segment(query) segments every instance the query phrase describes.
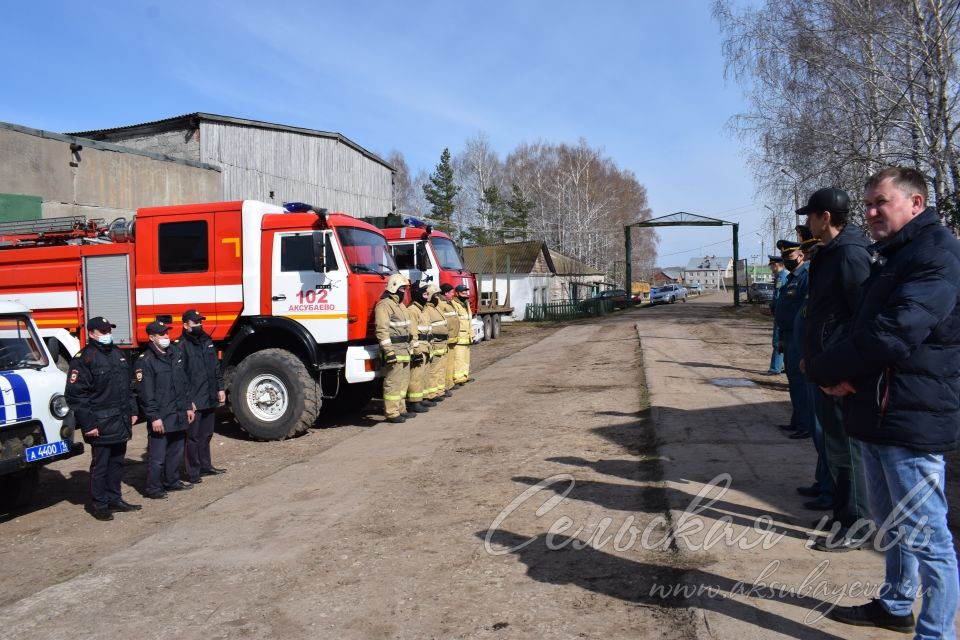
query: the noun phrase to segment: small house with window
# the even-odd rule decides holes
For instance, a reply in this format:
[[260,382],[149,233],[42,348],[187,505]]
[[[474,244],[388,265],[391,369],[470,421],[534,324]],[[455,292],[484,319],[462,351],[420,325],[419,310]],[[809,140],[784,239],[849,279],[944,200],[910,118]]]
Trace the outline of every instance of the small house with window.
[[480,299],[488,299],[495,304],[508,304],[507,295],[509,291],[509,304],[514,308],[513,319],[523,319],[527,303],[547,303],[582,300],[598,293],[604,284],[605,276],[600,270],[550,249],[541,241],[526,241],[489,245],[464,246],[463,253],[465,268],[477,276]]

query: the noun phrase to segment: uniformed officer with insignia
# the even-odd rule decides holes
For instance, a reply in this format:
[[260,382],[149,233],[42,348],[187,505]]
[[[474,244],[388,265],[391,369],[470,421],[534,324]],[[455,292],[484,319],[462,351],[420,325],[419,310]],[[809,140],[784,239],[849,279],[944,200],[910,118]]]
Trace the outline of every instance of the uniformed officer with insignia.
[[785,266],[789,274],[786,282],[783,286],[775,308],[775,320],[779,328],[781,348],[785,358],[785,367],[788,380],[790,397],[793,408],[790,425],[794,432],[790,437],[795,439],[806,438],[812,434],[812,414],[809,410],[806,380],[800,368],[801,354],[798,343],[794,338],[795,323],[798,314],[804,306],[808,287],[808,266],[800,249],[800,243],[792,240],[779,240],[776,247],[781,251]]
[[195,420],[188,425],[184,465],[188,483],[199,483],[202,477],[223,474],[225,470],[214,467],[211,459],[210,442],[214,433],[216,408],[225,402],[225,385],[216,349],[211,337],[205,332],[202,324],[205,319],[196,309],[190,309],[182,314],[183,330],[178,345],[182,354],[189,384],[189,398],[192,402],[196,412]]
[[76,418],[77,425],[87,443],[91,445],[90,486],[93,516],[99,520],[113,520],[112,512],[140,510],[142,506],[129,503],[122,498],[121,483],[127,443],[132,438],[132,425],[137,421],[137,403],[131,388],[129,363],[121,350],[113,345],[112,329],[117,327],[99,315],[87,321],[87,344],[71,361],[64,395]]
[[178,491],[192,488],[190,484],[183,483],[179,477],[180,464],[183,458],[187,427],[194,419],[194,408],[189,396],[188,381],[180,349],[171,343],[168,335],[169,325],[157,320],[147,325],[146,331],[151,343],[137,361],[135,375],[141,408],[146,418],[148,433],[148,464],[146,496],[152,499],[167,498],[167,491]]

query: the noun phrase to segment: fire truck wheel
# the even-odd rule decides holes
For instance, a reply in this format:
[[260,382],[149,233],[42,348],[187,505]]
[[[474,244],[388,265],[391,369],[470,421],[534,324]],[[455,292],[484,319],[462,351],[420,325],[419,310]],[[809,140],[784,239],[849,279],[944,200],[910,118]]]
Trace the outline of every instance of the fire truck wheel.
[[16,509],[27,505],[32,499],[39,483],[39,469],[35,467],[0,477],[0,508],[7,509]]
[[497,314],[492,317],[491,336],[493,340],[499,338],[501,331],[501,315]]
[[283,349],[267,349],[250,355],[240,362],[234,373],[231,390],[231,404],[239,425],[253,438],[259,440],[281,440],[301,435],[307,431],[317,418],[321,403],[319,384],[310,375],[302,361],[292,353]]
[[484,315],[482,319],[483,325],[483,339],[488,341],[492,339],[492,324],[490,315]]

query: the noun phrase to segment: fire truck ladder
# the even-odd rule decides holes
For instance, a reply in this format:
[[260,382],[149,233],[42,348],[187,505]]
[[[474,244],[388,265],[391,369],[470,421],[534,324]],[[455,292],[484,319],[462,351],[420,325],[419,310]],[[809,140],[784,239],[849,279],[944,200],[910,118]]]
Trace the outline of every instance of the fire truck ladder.
[[85,239],[96,241],[97,236],[101,234],[103,219],[88,220],[85,216],[68,216],[55,218],[4,222],[0,223],[0,247],[12,247],[24,244],[62,244],[70,240]]

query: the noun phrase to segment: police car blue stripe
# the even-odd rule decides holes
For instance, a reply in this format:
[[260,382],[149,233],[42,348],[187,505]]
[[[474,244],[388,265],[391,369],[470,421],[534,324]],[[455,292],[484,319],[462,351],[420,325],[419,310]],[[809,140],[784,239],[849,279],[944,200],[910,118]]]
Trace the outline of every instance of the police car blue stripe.
[[16,405],[16,416],[17,420],[28,420],[32,418],[32,408],[29,390],[27,384],[19,374],[8,372],[0,373],[0,375],[9,382],[12,388]]

